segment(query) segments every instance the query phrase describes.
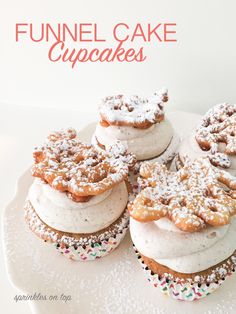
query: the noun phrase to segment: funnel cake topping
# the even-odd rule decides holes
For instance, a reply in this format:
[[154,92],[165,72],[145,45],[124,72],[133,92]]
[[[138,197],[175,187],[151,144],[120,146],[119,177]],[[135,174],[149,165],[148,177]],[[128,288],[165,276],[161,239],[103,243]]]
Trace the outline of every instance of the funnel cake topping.
[[111,125],[122,126],[128,126],[137,128],[144,129],[148,128],[154,124],[160,122],[164,119],[164,103],[168,101],[168,92],[165,88],[159,92],[154,94],[151,98],[145,99],[136,96],[127,97],[123,95],[110,96],[105,98],[99,108],[101,118],[100,122],[102,126],[107,127]]
[[202,120],[200,125],[196,131],[196,140],[203,151],[210,151],[209,157],[213,165],[218,166],[225,168],[230,168],[230,162],[229,155],[236,155],[236,105],[232,105],[226,103],[217,105],[208,111]]
[[157,220],[163,217],[168,217],[177,227],[183,231],[191,232],[198,231],[204,228],[207,224],[215,226],[221,226],[230,223],[230,217],[236,213],[236,178],[232,176],[224,171],[212,166],[208,158],[203,158],[190,162],[188,159],[183,167],[177,172],[171,172],[167,170],[166,166],[155,163],[144,163],[140,169],[141,178],[143,186],[146,186],[129,206],[130,216],[141,222],[145,222]]
[[66,192],[73,200],[81,202],[86,201],[92,196],[100,194],[126,179],[128,175],[129,167],[134,164],[134,157],[122,150],[113,148],[107,152],[99,151],[93,146],[82,143],[78,138],[75,129],[66,129],[68,130],[53,133],[49,135],[44,145],[36,148],[33,155],[35,162],[32,168],[32,175],[41,178],[53,188],[62,192]]

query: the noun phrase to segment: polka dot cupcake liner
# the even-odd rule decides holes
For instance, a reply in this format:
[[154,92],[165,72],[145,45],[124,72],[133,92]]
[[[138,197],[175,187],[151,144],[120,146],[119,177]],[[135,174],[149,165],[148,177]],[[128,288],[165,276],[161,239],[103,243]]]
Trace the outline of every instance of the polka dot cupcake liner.
[[134,246],[135,253],[142,268],[149,282],[155,287],[159,287],[162,293],[171,297],[174,299],[184,301],[193,301],[201,299],[209,295],[219,288],[221,285],[232,273],[228,273],[225,277],[220,280],[216,282],[209,283],[205,283],[201,284],[199,283],[177,282],[168,278],[167,276],[156,274],[154,274],[144,262],[138,251]]
[[122,240],[124,238],[128,228],[128,227],[124,228],[118,233],[114,236],[112,236],[107,239],[102,240],[98,242],[87,244],[71,245],[67,245],[63,243],[53,243],[53,245],[57,250],[60,253],[64,256],[72,260],[77,261],[90,261],[98,259],[103,257],[110,253],[115,249],[116,249]]

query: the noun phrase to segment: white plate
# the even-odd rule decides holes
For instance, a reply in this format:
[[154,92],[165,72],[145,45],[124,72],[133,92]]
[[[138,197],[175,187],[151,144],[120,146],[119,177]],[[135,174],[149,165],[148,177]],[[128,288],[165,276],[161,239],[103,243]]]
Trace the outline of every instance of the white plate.
[[[43,242],[32,233],[24,222],[23,205],[29,187],[32,181],[29,171],[26,171],[18,181],[16,196],[4,211],[4,248],[9,278],[14,285],[21,290],[21,294],[33,295],[37,292],[48,297],[56,295],[60,298],[61,294],[70,295],[72,300],[66,303],[61,301],[32,301],[31,306],[34,313],[48,313],[52,314],[69,313],[123,313],[149,313],[212,313],[236,313],[236,276],[232,276],[225,284],[213,294],[202,300],[190,303],[177,301],[171,299],[161,293],[158,288],[152,287],[146,279],[133,251],[129,234],[117,249],[108,256],[94,262],[73,262],[58,254],[52,246]],[[187,135],[195,125],[200,116],[193,114],[176,112],[168,115],[181,135]],[[91,124],[79,132],[82,139],[89,141],[96,124]]]

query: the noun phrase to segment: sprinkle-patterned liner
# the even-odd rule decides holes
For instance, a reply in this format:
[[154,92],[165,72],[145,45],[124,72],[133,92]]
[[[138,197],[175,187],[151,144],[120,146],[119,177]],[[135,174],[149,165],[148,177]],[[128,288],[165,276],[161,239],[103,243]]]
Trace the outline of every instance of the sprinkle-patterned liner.
[[233,272],[229,272],[221,279],[216,282],[206,283],[201,283],[177,282],[168,278],[167,276],[157,274],[152,272],[148,266],[144,262],[141,256],[134,246],[133,246],[135,253],[142,268],[149,282],[155,287],[159,287],[162,293],[171,297],[174,299],[182,301],[193,301],[201,299],[209,295],[219,288],[223,282],[233,274]]
[[40,238],[46,242],[52,244],[61,254],[70,259],[76,261],[89,261],[98,259],[105,256],[114,250],[118,246],[125,235],[129,226],[129,217],[127,209],[125,211],[118,222],[114,224],[112,231],[106,231],[96,236],[89,235],[85,238],[81,238],[77,239],[73,237],[73,234],[68,235],[51,228],[48,226],[39,218],[34,209],[29,201],[26,201],[24,208],[25,210],[25,219],[30,229]]
[[53,244],[58,251],[60,253],[66,257],[72,260],[77,261],[91,261],[105,256],[111,252],[116,248],[117,248],[120,243],[124,237],[126,233],[128,227],[123,229],[121,233],[118,234],[114,237],[110,237],[109,239],[100,241],[100,242],[83,245],[75,246],[77,245],[71,245],[69,246],[62,243],[53,243]]

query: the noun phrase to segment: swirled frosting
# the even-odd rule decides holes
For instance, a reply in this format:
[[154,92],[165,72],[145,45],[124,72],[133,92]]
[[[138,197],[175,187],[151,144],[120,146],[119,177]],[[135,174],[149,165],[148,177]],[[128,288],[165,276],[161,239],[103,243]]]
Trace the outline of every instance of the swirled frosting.
[[232,218],[231,224],[220,227],[214,227],[208,226],[206,229],[199,232],[188,233],[180,230],[170,221],[166,218],[163,218],[157,221],[145,223],[141,223],[131,218],[130,225],[130,230],[132,239],[137,249],[145,256],[151,258],[157,262],[170,268],[175,271],[183,273],[193,273],[205,270],[229,257],[235,251],[236,247],[235,241],[236,235],[236,218]]
[[94,233],[107,227],[120,217],[126,206],[128,199],[128,194],[126,186],[124,182],[121,182],[112,189],[105,192],[97,196],[92,197],[89,201],[80,203],[72,200],[64,193],[61,192],[54,189],[50,186],[39,179],[36,178],[29,191],[28,198],[38,215],[47,225],[60,231],[75,233]]
[[134,154],[138,160],[141,160],[153,158],[163,153],[170,143],[173,136],[173,129],[171,124],[167,118],[159,123],[154,124],[150,127],[146,129],[141,129],[125,126],[112,126],[104,127],[98,124],[95,131],[95,137],[99,143],[105,146],[105,147],[114,143],[118,140],[127,147],[128,152],[130,152]]

